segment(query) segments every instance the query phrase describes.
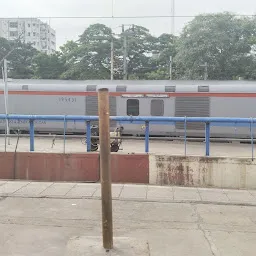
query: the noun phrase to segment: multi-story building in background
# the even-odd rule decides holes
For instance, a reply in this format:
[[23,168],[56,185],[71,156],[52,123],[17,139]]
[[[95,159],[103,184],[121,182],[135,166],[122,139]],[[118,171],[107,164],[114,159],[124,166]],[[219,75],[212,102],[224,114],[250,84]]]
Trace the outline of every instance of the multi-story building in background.
[[49,54],[53,54],[56,50],[56,34],[54,30],[46,23],[44,23],[40,20],[35,18],[0,18],[0,37],[6,38],[8,40],[15,40],[19,39],[25,43],[31,43],[33,47],[40,51]]

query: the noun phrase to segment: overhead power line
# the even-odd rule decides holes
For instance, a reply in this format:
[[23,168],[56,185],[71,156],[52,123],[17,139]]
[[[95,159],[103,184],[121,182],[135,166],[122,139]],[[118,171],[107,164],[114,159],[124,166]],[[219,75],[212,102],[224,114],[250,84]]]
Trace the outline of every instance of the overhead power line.
[[[199,14],[197,15],[152,15],[132,16],[44,16],[24,17],[2,17],[2,19],[26,19],[30,18],[47,19],[114,19],[142,19],[161,18],[194,18],[198,16],[208,17],[212,17],[217,15],[215,14]],[[230,13],[232,14],[226,14],[226,17],[227,16],[240,17],[256,17],[256,14],[234,14]],[[223,15],[225,16],[225,14],[222,14],[223,17]]]

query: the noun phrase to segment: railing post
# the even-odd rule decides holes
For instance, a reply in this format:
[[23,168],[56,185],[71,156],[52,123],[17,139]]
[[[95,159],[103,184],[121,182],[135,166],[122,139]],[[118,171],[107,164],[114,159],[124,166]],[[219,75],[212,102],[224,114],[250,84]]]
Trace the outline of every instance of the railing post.
[[251,140],[252,152],[252,161],[254,161],[254,143],[253,128],[253,118],[251,118],[250,129]]
[[91,126],[90,121],[86,121],[86,136],[87,152],[90,152],[91,150]]
[[205,134],[206,150],[206,156],[209,156],[210,154],[210,124],[208,121],[205,125]]
[[148,153],[149,151],[149,123],[147,120],[145,123],[145,152]]
[[64,153],[65,155],[66,143],[66,131],[67,127],[66,116],[64,116]]
[[184,135],[185,139],[184,137],[184,142],[185,146],[184,144],[185,148],[185,156],[187,156],[187,118],[185,115],[184,128]]
[[29,119],[31,120],[29,120],[30,124],[30,151],[33,152],[34,150],[34,120]]

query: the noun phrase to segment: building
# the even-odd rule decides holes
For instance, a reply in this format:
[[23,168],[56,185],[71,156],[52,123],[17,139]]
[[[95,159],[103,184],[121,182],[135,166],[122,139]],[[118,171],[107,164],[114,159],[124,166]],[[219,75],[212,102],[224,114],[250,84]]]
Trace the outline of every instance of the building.
[[56,51],[56,34],[54,30],[46,23],[44,23],[40,20],[35,18],[0,18],[0,37],[4,37],[8,40],[15,40],[19,39],[25,43],[31,43],[33,47],[40,51],[45,53],[50,54]]

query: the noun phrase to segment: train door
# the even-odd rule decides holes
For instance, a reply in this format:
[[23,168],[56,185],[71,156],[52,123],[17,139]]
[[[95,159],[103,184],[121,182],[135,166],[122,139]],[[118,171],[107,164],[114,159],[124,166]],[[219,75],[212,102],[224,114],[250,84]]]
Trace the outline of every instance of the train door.
[[[155,95],[155,98],[151,98],[149,107],[148,108],[150,112],[148,115],[152,116],[161,117],[159,116],[173,117],[175,112],[175,97],[170,97],[169,98],[168,93],[173,92],[175,92],[176,88],[175,86],[165,86],[165,92],[168,94],[164,94],[159,99],[159,95]],[[155,135],[172,135],[175,131],[175,126],[172,124],[166,124],[156,123],[150,125],[150,134]]]
[[[210,99],[207,95],[206,97],[202,96],[190,96],[186,97],[178,97],[176,98],[175,109],[175,116],[178,117],[209,117],[210,113]],[[187,135],[192,136],[199,136],[204,135],[205,131],[205,124],[203,123],[187,123]],[[209,91],[209,86],[193,86],[195,87],[190,87],[189,89],[184,87],[183,90],[194,93],[208,93]],[[176,133],[182,135],[184,135],[184,122],[177,122],[176,125]]]
[[[117,115],[120,116],[138,116],[145,115],[143,111],[143,99],[138,97],[138,95],[128,95],[126,94],[127,90],[127,86],[123,85],[118,85],[116,88],[116,92],[119,92],[120,94],[117,98]],[[126,122],[121,122],[121,124],[124,128],[124,133],[127,134],[137,135],[138,134],[144,134],[143,128],[143,124],[138,124]],[[124,94],[121,93],[124,92]]]
[[[86,96],[85,99],[85,115],[88,116],[98,116],[98,96],[96,95],[94,96]],[[114,96],[110,96],[109,100],[110,108],[110,116],[116,116],[116,97]],[[87,88],[87,92],[97,92],[97,85],[88,85]],[[116,126],[116,122],[115,121],[111,121],[110,124],[110,130],[114,130]],[[93,125],[99,125],[98,121],[97,121],[90,123]]]

